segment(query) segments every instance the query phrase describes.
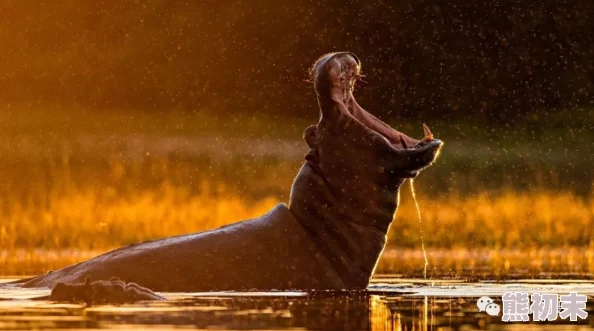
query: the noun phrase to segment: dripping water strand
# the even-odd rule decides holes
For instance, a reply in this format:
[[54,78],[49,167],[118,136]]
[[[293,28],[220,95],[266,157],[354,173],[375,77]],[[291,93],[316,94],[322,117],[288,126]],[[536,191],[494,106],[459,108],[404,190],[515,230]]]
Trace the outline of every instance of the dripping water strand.
[[414,201],[417,212],[417,215],[419,222],[421,238],[422,249],[424,258],[424,279],[427,279],[427,273],[428,261],[425,247],[424,242],[424,232],[422,223],[422,219],[419,205],[416,196],[414,188],[414,180],[411,178],[409,181],[412,197]]

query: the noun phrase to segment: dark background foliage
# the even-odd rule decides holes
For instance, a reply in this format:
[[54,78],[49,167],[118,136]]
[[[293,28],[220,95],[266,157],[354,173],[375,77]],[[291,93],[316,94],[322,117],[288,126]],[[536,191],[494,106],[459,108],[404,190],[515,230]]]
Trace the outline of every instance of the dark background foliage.
[[360,86],[358,96],[368,109],[382,116],[461,118],[469,115],[505,121],[536,112],[592,107],[594,91],[594,24],[593,5],[588,1],[398,1],[289,1],[181,1],[177,0],[123,1],[71,0],[45,2],[21,0],[0,3],[0,104],[60,105],[70,105],[98,109],[137,109],[151,111],[261,112],[276,115],[302,117],[316,112],[312,89],[305,81],[307,69],[315,59],[326,52],[344,50],[355,52],[362,60],[367,83]]

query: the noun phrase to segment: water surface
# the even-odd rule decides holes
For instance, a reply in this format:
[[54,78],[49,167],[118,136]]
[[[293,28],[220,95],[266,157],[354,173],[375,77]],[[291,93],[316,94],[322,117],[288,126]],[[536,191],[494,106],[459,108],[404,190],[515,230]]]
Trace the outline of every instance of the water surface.
[[[143,302],[131,305],[113,306],[109,305],[89,306],[82,304],[63,304],[31,299],[49,293],[49,289],[0,289],[0,330],[49,329],[156,329],[161,330],[184,329],[254,329],[277,330],[293,329],[356,330],[584,330],[594,330],[594,281],[584,280],[516,280],[512,282],[465,282],[394,278],[388,275],[378,275],[366,291],[304,292],[256,292],[242,293],[224,292],[202,293],[165,293],[166,302]],[[572,291],[588,295],[588,319],[575,322],[565,320],[543,323],[503,323],[500,316],[491,316],[477,310],[476,301],[479,296],[490,296],[501,305],[501,295],[507,291],[517,291],[566,294]]]

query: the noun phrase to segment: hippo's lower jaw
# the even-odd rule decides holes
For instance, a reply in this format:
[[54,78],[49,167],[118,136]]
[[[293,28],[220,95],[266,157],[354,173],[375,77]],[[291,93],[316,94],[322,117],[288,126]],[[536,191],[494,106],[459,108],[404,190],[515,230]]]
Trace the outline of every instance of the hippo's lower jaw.
[[122,281],[137,283],[157,291],[209,291],[359,289],[366,288],[385,244],[387,232],[397,207],[399,188],[405,179],[417,176],[420,171],[433,163],[443,144],[434,138],[428,128],[424,127],[425,138],[417,140],[393,129],[360,107],[352,95],[356,79],[361,76],[359,59],[349,53],[335,53],[324,56],[315,63],[312,75],[322,116],[319,123],[305,130],[305,139],[311,149],[292,186],[289,207],[281,203],[267,214],[255,219],[234,224],[205,232],[169,238],[127,246],[75,265],[23,282],[25,287],[54,286],[59,283],[72,284],[83,282],[87,277],[92,281],[103,281],[118,276]]

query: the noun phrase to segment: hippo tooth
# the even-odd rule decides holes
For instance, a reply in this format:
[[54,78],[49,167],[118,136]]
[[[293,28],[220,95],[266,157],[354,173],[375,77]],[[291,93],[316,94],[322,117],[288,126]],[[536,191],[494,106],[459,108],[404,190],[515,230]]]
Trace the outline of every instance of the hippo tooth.
[[404,149],[408,149],[408,146],[402,134],[399,133],[398,135],[401,143],[402,144]]
[[423,124],[423,129],[425,137],[426,138],[422,139],[428,141],[433,139],[433,135],[430,130],[426,124]]
[[426,124],[423,124],[423,129],[425,137],[426,136],[428,136],[432,134],[430,130]]

